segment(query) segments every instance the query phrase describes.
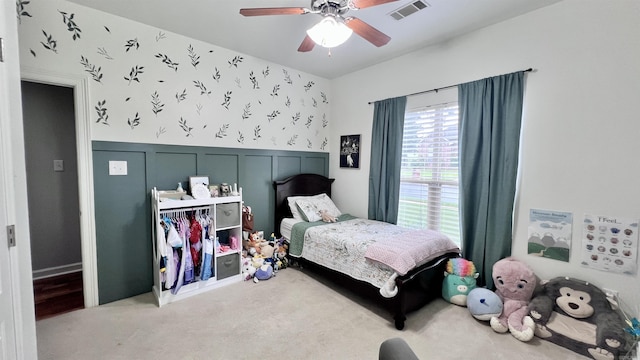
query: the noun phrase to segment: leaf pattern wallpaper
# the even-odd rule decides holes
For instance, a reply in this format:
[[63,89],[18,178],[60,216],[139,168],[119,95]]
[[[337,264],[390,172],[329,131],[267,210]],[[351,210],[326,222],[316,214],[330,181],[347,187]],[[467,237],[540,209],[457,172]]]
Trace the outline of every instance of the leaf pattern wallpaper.
[[87,78],[91,111],[91,140],[201,146],[238,147],[306,151],[329,151],[330,101],[328,80],[220,47],[61,0],[16,0],[16,15],[18,19],[21,63],[25,70]]

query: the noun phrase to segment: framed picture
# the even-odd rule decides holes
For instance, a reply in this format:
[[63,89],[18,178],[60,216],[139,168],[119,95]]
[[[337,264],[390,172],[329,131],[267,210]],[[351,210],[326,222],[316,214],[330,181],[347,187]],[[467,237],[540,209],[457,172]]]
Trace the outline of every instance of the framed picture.
[[219,186],[217,185],[209,185],[209,189],[210,191],[211,197],[218,197],[219,195]]
[[205,188],[208,188],[209,184],[209,177],[207,176],[191,176],[190,175],[189,180],[190,189],[193,189],[193,186],[197,184],[201,184],[205,186]]
[[340,137],[340,168],[346,168],[359,169],[360,140],[360,134],[356,135],[344,135]]

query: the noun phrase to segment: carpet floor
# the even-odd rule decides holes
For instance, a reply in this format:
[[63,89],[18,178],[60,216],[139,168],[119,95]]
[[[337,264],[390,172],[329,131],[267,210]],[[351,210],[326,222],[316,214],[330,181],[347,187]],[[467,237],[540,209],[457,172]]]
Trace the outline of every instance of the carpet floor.
[[380,342],[392,337],[404,338],[420,359],[586,359],[580,355],[546,341],[536,338],[525,344],[509,334],[496,334],[487,323],[475,320],[466,309],[438,299],[419,310],[409,314],[403,331],[396,330],[390,314],[370,302],[334,285],[306,269],[288,268],[278,272],[276,277],[259,283],[247,282],[237,283],[158,308],[151,292],[97,307],[84,309],[37,321],[38,354],[40,360],[55,359],[270,359],[377,359]]

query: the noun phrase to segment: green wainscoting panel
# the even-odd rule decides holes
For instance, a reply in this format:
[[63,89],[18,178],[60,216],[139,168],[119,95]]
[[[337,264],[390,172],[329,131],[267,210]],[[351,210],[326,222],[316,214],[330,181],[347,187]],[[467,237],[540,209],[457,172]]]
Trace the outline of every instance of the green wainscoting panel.
[[311,173],[315,174],[324,175],[326,174],[326,167],[328,166],[327,162],[328,158],[320,156],[306,156],[303,166],[303,172],[307,173]]
[[156,166],[154,167],[155,177],[155,185],[157,189],[170,190],[177,189],[179,181],[185,191],[189,191],[189,175],[184,174],[197,175],[197,155],[193,153],[165,152],[157,152],[155,155]]
[[[242,185],[243,191],[243,200],[245,204],[251,207],[254,214],[254,230],[259,231],[264,231],[265,237],[269,236],[273,230],[274,217],[273,210],[275,198],[273,187],[272,160],[272,156],[262,155],[244,155],[243,179]],[[270,187],[272,191],[264,191]]]
[[[97,254],[99,303],[103,304],[150,291],[153,285],[152,260],[151,205],[150,192],[155,187],[160,190],[176,189],[178,182],[183,182],[183,189],[188,190],[189,176],[208,176],[211,184],[227,183],[232,184],[236,183],[243,188],[243,198],[246,204],[250,205],[256,215],[255,227],[267,236],[273,231],[273,203],[275,196],[272,184],[274,180],[280,180],[299,173],[315,173],[329,176],[329,154],[318,152],[284,151],[206,147],[107,142],[93,141],[93,157],[95,204],[96,244]],[[129,173],[125,176],[108,176],[108,160],[127,161]]]
[[[106,303],[149,291],[149,284],[153,282],[151,255],[152,250],[150,220],[151,212],[147,185],[145,152],[93,151],[93,158],[96,229],[96,242],[99,296],[100,305]],[[127,161],[127,176],[109,176],[108,171],[109,160]]]
[[200,162],[199,160],[199,168],[200,174],[207,174],[210,180],[210,184],[216,184],[227,183],[232,185],[239,182],[238,180],[239,176],[238,172],[239,156],[238,154],[209,153],[205,153]]
[[278,158],[277,169],[277,173],[281,175],[283,179],[293,175],[303,173],[303,169],[302,164],[303,158],[299,156],[281,156]]

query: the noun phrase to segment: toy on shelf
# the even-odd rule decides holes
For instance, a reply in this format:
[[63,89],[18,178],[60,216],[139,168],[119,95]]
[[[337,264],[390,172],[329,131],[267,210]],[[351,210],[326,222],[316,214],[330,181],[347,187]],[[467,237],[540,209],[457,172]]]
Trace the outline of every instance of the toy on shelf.
[[476,281],[478,274],[474,265],[472,262],[463,258],[452,258],[448,260],[442,287],[442,295],[444,299],[454,304],[461,306],[466,306],[468,293],[477,286]]
[[500,333],[506,333],[508,330],[514,337],[523,342],[530,341],[534,335],[534,321],[529,317],[527,307],[532,297],[537,284],[537,278],[532,270],[523,262],[511,257],[498,260],[493,266],[492,271],[492,276],[496,290],[496,294],[502,299],[503,305],[503,309],[502,314],[498,317],[492,317],[490,323],[493,330]]

